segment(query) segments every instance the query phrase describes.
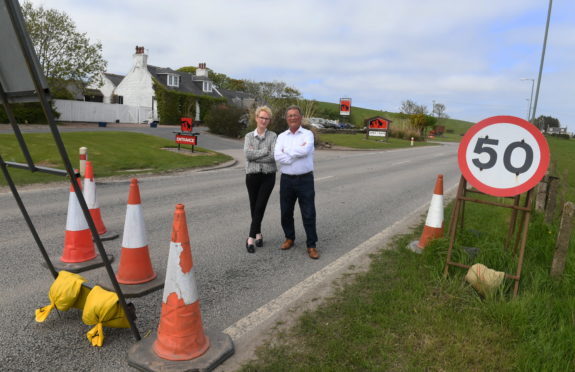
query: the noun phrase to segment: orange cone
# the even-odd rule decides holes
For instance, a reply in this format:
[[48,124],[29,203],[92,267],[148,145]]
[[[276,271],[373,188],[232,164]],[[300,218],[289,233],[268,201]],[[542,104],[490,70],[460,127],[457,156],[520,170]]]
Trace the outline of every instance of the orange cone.
[[92,163],[86,160],[85,165],[84,192],[83,192],[86,202],[95,225],[97,231],[99,235],[104,235],[107,231],[102,219],[100,210],[96,195],[96,187],[94,177]]
[[137,179],[133,178],[130,185],[128,201],[125,220],[121,254],[118,271],[116,277],[119,283],[124,284],[139,284],[148,282],[156,278],[156,274],[153,270],[149,254],[148,242],[142,210],[139,188]]
[[424,249],[431,240],[442,237],[444,232],[443,225],[444,214],[443,205],[443,175],[438,175],[435,186],[434,193],[429,208],[424,228],[421,236],[419,240],[411,243],[409,248],[419,253]]
[[158,357],[174,361],[189,360],[199,357],[207,351],[210,345],[209,341],[204,332],[202,323],[200,307],[194,274],[193,263],[184,206],[178,203],[175,210],[164,290],[160,321],[157,333],[157,337],[152,348]]
[[[96,258],[96,253],[92,239],[92,235],[87,222],[72,185],[71,184],[70,189],[64,245],[64,249],[60,261],[68,263],[75,263],[88,261]],[[81,189],[81,184],[79,179],[76,180]]]

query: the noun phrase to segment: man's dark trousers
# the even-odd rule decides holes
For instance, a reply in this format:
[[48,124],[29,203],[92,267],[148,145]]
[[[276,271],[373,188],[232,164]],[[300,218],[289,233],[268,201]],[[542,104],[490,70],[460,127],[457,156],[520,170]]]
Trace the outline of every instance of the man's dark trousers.
[[317,238],[316,225],[316,220],[314,178],[312,171],[303,175],[292,176],[284,174],[281,175],[280,186],[280,195],[281,223],[286,239],[295,240],[294,213],[296,199],[299,203],[304,227],[307,237],[306,241],[307,247],[316,247]]

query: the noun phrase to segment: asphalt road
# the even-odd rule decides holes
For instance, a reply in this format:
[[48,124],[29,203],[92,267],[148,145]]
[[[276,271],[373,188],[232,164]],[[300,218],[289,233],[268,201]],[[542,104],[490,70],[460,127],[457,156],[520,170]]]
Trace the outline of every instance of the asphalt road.
[[[223,331],[256,309],[274,299],[374,235],[430,201],[437,174],[444,174],[445,190],[455,185],[459,179],[455,144],[384,151],[316,151],[316,194],[319,260],[309,260],[305,247],[305,234],[296,208],[296,247],[286,251],[278,250],[283,238],[279,216],[279,175],[263,222],[264,246],[251,255],[245,251],[245,240],[249,227],[249,208],[245,186],[241,142],[201,133],[199,141],[200,146],[227,153],[240,161],[232,167],[205,171],[191,171],[169,175],[140,178],[140,190],[152,261],[155,271],[165,272],[174,209],[177,202],[185,205],[204,325],[207,330]],[[3,191],[0,195],[0,253],[0,303],[3,310],[0,319],[0,365],[2,370],[123,371],[133,370],[127,365],[126,352],[134,342],[130,329],[105,329],[105,343],[103,348],[92,347],[84,335],[90,328],[82,323],[80,310],[51,314],[45,323],[34,322],[34,310],[49,303],[47,295],[52,279],[48,270],[41,266],[42,258],[11,194]],[[20,194],[50,255],[61,255],[66,220],[68,185],[63,183],[39,188],[24,189]],[[98,199],[107,228],[122,233],[128,192],[129,180],[96,180]],[[143,336],[155,331],[159,319],[162,291],[132,301],[136,307],[138,328]],[[122,238],[104,243],[107,251],[116,257],[113,266],[117,267]],[[140,128],[130,129],[173,138],[173,128]],[[81,274],[96,285],[107,275],[102,268]],[[97,178],[97,159],[91,158],[95,166]],[[98,128],[102,130],[117,130],[117,128]]]

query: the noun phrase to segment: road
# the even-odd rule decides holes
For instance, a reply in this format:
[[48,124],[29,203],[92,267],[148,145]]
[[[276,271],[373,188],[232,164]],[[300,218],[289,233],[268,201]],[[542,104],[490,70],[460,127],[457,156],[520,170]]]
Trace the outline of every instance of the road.
[[[384,151],[316,151],[316,197],[319,260],[309,260],[305,247],[305,234],[296,208],[296,247],[284,252],[278,249],[283,239],[279,215],[279,175],[263,222],[264,246],[251,255],[245,251],[245,240],[249,227],[249,211],[241,151],[242,142],[201,133],[198,145],[235,156],[240,161],[232,167],[205,171],[194,171],[140,178],[140,190],[152,261],[155,271],[165,272],[174,209],[177,203],[185,204],[204,328],[219,331],[226,329],[256,309],[272,300],[379,232],[430,201],[437,174],[444,174],[445,190],[455,185],[459,179],[455,144]],[[34,322],[34,309],[49,304],[47,293],[53,277],[41,264],[42,258],[10,192],[2,192],[0,196],[0,249],[2,253],[0,301],[3,311],[0,321],[0,364],[3,370],[57,370],[129,371],[125,354],[134,341],[130,330],[106,328],[104,348],[91,347],[85,335],[90,328],[82,323],[79,309],[52,315],[42,324]],[[68,186],[60,184],[37,188],[24,189],[21,194],[43,242],[51,255],[61,254],[67,212]],[[96,180],[98,199],[107,228],[122,233],[126,208],[129,180]],[[159,319],[162,292],[159,291],[133,301],[137,310],[137,325],[142,335],[155,331]],[[104,242],[107,251],[116,257],[113,266],[117,267],[122,239]],[[171,128],[138,128],[129,130],[146,131],[172,139]],[[82,274],[93,283],[101,282],[106,275],[102,268]],[[97,159],[92,158],[97,172]]]

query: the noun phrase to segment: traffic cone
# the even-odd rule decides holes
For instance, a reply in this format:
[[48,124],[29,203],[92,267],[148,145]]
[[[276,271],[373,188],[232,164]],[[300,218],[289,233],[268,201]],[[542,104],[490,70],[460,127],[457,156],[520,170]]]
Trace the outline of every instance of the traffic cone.
[[115,276],[120,284],[139,284],[148,282],[152,280],[157,276],[153,269],[149,255],[148,242],[142,210],[140,193],[137,178],[132,178],[130,186],[124,228],[121,254],[118,271]]
[[208,331],[204,333],[198,296],[186,218],[183,204],[177,204],[175,210],[161,312],[160,321],[156,337],[146,337],[132,347],[128,354],[128,364],[140,370],[155,371],[175,370],[190,371],[202,370],[210,371],[234,353],[234,347],[230,336],[224,333]]
[[434,193],[429,208],[424,228],[419,241],[415,241],[411,242],[409,248],[419,254],[427,245],[431,240],[442,237],[444,232],[443,225],[444,214],[443,205],[443,175],[438,175],[435,186]]
[[[92,239],[92,235],[72,185],[71,184],[68,207],[64,245],[64,249],[60,261],[67,263],[76,263],[88,261],[97,257]],[[81,189],[81,184],[79,179],[76,180]]]
[[185,213],[183,204],[178,204],[175,211],[172,232],[162,307],[157,339],[153,346],[153,350],[162,358],[170,360],[190,360],[203,354],[209,348],[209,341],[204,333],[201,316],[200,305],[195,281],[191,251]]
[[116,234],[109,232],[104,224],[96,194],[96,185],[94,177],[93,167],[91,161],[85,161],[85,168],[84,189],[83,194],[96,228],[101,240],[110,240],[119,236]]

